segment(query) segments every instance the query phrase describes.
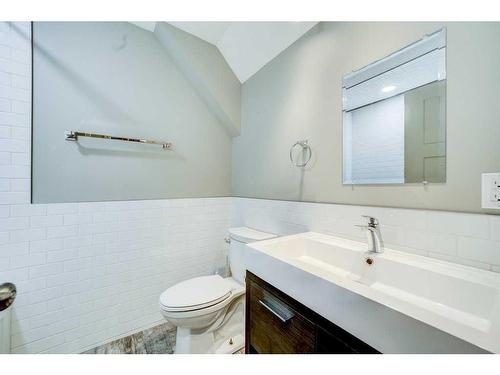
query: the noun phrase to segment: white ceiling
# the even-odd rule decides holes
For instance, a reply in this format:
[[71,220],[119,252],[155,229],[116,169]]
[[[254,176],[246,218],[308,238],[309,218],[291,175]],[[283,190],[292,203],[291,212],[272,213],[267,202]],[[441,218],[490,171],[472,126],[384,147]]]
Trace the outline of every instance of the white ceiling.
[[168,22],[171,24],[204,40],[216,46],[241,82],[245,81],[314,26],[318,22]]

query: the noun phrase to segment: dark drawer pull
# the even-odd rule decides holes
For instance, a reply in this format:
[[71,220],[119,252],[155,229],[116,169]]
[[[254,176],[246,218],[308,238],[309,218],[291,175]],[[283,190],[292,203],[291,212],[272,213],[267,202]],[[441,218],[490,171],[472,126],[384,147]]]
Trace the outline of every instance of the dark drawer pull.
[[288,311],[285,312],[277,311],[277,308],[275,307],[269,302],[265,300],[266,299],[262,300],[259,299],[259,303],[275,316],[284,323],[286,323],[292,318],[293,318],[294,314]]

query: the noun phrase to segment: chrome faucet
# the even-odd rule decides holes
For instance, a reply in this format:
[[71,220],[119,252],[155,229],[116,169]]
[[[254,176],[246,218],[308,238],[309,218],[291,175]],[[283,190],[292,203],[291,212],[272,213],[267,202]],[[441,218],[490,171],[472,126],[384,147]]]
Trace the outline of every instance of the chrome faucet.
[[380,226],[378,220],[374,217],[363,215],[361,216],[369,221],[367,225],[355,225],[366,230],[368,242],[368,251],[374,253],[382,253],[384,250],[384,246],[382,238],[380,231]]

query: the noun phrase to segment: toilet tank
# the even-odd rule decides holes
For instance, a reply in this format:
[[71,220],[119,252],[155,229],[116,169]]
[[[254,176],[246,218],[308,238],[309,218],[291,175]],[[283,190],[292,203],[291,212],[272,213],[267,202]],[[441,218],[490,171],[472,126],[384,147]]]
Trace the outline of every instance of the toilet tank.
[[238,227],[228,229],[230,239],[229,254],[229,263],[232,276],[235,280],[244,285],[246,266],[245,262],[246,248],[246,244],[252,242],[274,238],[276,235],[260,231],[246,227]]

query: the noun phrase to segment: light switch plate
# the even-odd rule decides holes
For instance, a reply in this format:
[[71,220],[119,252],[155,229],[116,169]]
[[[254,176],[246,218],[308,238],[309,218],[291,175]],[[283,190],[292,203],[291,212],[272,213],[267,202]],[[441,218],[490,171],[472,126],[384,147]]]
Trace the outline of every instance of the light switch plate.
[[500,209],[500,173],[483,173],[482,176],[482,208],[489,209]]

